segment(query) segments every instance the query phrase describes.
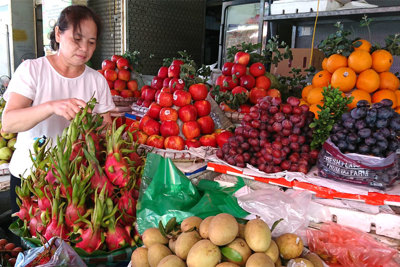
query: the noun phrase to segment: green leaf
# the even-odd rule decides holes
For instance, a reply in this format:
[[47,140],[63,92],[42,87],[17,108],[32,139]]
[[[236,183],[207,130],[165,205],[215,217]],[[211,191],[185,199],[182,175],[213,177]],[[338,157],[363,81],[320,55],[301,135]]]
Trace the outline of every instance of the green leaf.
[[273,231],[280,222],[284,220],[283,218],[280,219],[274,222],[271,228],[271,232],[273,232]]
[[222,255],[228,259],[229,260],[235,262],[240,262],[244,259],[243,258],[239,252],[232,248],[228,247],[223,247],[219,250],[221,250]]

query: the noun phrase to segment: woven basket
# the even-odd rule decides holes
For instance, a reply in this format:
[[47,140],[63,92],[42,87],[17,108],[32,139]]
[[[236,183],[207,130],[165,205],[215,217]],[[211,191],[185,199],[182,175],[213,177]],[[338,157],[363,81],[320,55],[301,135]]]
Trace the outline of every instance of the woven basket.
[[133,103],[137,101],[137,98],[133,97],[124,98],[118,95],[113,95],[115,96],[112,96],[113,101],[116,106],[129,106],[133,104]]

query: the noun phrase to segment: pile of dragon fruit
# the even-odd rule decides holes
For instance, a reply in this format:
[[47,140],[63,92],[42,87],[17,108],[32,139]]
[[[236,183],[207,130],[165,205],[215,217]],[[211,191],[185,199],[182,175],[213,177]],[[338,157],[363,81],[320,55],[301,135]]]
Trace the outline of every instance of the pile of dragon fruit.
[[28,236],[50,239],[54,236],[59,236],[65,240],[71,241],[72,245],[91,253],[97,250],[110,251],[129,246],[133,246],[138,241],[138,236],[133,226],[136,220],[136,207],[141,170],[145,159],[138,155],[135,144],[130,133],[125,131],[125,124],[117,128],[114,120],[113,126],[108,129],[102,128],[102,116],[91,114],[88,109],[93,110],[96,99],[92,99],[85,108],[80,111],[71,123],[56,140],[36,140],[31,156],[34,166],[28,178],[22,180],[21,187],[17,187],[16,191],[19,197],[20,211],[14,215],[19,217],[24,223]]

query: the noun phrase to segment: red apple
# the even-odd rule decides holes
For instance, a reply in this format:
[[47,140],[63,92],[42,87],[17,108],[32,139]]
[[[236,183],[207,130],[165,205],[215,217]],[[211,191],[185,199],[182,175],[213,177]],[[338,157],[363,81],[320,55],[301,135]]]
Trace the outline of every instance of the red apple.
[[258,77],[259,76],[264,75],[265,71],[265,67],[262,63],[258,62],[256,62],[251,65],[249,69],[250,74],[254,76],[254,77]]
[[210,134],[214,132],[215,124],[213,120],[210,116],[203,116],[205,117],[200,117],[197,121],[197,122],[200,127],[201,133],[204,134]]
[[160,94],[158,95],[156,100],[159,105],[163,107],[171,107],[173,104],[173,97],[171,93],[165,92],[160,92]]
[[106,69],[104,72],[104,77],[109,81],[114,81],[116,80],[118,76],[115,70],[111,69]]
[[156,90],[155,96],[154,100],[155,98],[155,102],[156,101],[158,97],[161,92],[160,88],[159,90]]
[[112,89],[111,88],[110,92],[112,96],[119,95],[120,95],[119,91]]
[[129,81],[130,79],[131,74],[130,71],[129,71],[125,69],[122,69],[118,71],[118,79],[126,81]]
[[178,117],[178,112],[173,108],[162,108],[159,114],[160,121],[177,121]]
[[171,89],[168,87],[163,87],[160,92],[171,93],[172,95]]
[[147,138],[148,140],[148,135],[143,132],[139,130],[136,130],[132,132],[133,141],[134,141],[140,144],[146,144]]
[[216,139],[214,135],[211,134],[207,135],[201,136],[199,140],[203,147],[204,146],[216,147],[217,145]]
[[121,89],[120,95],[125,98],[132,97],[133,97],[133,91],[132,91],[128,89],[123,89],[122,91]]
[[281,97],[281,94],[279,90],[275,89],[271,89],[267,90],[267,95],[273,97]]
[[138,88],[138,84],[136,80],[129,80],[127,83],[127,88],[132,91],[139,91],[137,90]]
[[126,87],[126,82],[122,80],[118,79],[114,81],[114,89],[120,91],[124,90]]
[[170,136],[166,137],[164,143],[164,147],[167,149],[180,150],[184,150],[185,146],[185,142],[183,138],[179,136],[175,135],[177,136]]
[[179,135],[180,130],[178,125],[176,121],[163,121],[160,126],[160,131],[161,135],[165,137],[170,136]]
[[159,119],[159,115],[162,108],[161,106],[154,102],[150,105],[148,112],[147,110],[146,116],[147,115],[151,117],[151,118],[157,120]]
[[133,90],[134,96],[135,98],[139,98],[141,96],[141,92],[139,90],[135,90],[134,92]]
[[164,147],[164,137],[157,135],[152,135],[147,138],[146,145],[147,145],[161,149],[165,148]]
[[227,76],[221,75],[219,76],[218,76],[217,80],[216,78],[215,86],[219,86],[221,91],[223,87],[223,84],[224,78]]
[[141,106],[142,106],[142,105],[144,101],[144,99],[140,97],[139,98],[136,102],[136,105]]
[[159,77],[155,76],[155,78],[154,76],[151,82],[151,87],[157,90],[160,89],[162,89],[163,85],[163,79]]
[[181,60],[176,59],[172,61],[171,65],[175,65],[180,66],[185,63]]
[[238,108],[238,112],[240,113],[247,114],[245,113],[250,113],[250,110],[251,106],[244,104],[243,104]]
[[147,88],[142,88],[141,92],[141,96],[144,100],[153,101],[155,98],[156,91],[155,89],[146,87]]
[[232,71],[232,76],[235,75],[237,79],[238,78],[239,78],[245,75],[246,73],[246,66],[241,64],[234,64],[232,67],[231,73]]
[[241,86],[236,86],[232,91],[232,93],[233,95],[243,93],[248,94],[248,90],[245,88]]
[[168,77],[173,78],[179,78],[180,74],[180,65],[171,65],[168,69]]
[[168,67],[163,66],[161,67],[160,68],[157,75],[158,77],[164,79],[168,77]]
[[187,105],[183,107],[181,107],[178,111],[178,115],[180,120],[184,122],[193,121],[195,121],[197,118],[197,109],[192,105]]
[[257,100],[266,96],[267,96],[267,91],[265,89],[261,88],[254,87],[254,88],[250,90],[249,98],[251,103],[253,104],[257,104]]
[[168,77],[164,79],[163,82],[163,87],[169,87],[169,83],[171,79],[172,78],[168,78]]
[[231,90],[238,85],[238,79],[231,76],[225,76],[224,80],[223,81],[223,85],[222,89],[226,91]]
[[144,100],[142,104],[143,107],[147,107],[147,108],[154,102],[151,100]]
[[144,123],[143,128],[144,133],[145,133],[150,136],[159,134],[159,132],[160,124],[155,120],[150,118]]
[[129,65],[130,65],[128,59],[121,57],[123,58],[119,58],[116,62],[117,68],[121,70],[122,69],[128,69]]
[[222,73],[223,75],[227,75],[231,76],[232,74],[231,69],[232,71],[232,66],[235,64],[232,62],[227,62],[223,65],[222,69]]
[[142,117],[139,123],[139,129],[143,131],[143,127],[146,122],[151,119],[151,117],[147,115],[146,115]]
[[237,63],[247,66],[248,62],[249,64],[250,58],[250,54],[249,54],[245,52],[240,51],[236,53],[234,59],[234,63]]
[[119,59],[123,57],[119,55],[114,55],[111,57],[111,61],[116,62],[117,62],[118,58]]
[[182,107],[190,104],[191,103],[191,99],[192,97],[190,93],[186,91],[182,90],[176,90],[173,94],[173,105],[175,105],[179,107]]
[[183,80],[181,79],[175,78],[171,78],[170,82],[169,83],[169,87],[173,93],[174,92],[177,90],[184,90],[185,86],[185,84]]
[[133,132],[139,130],[139,126],[140,122],[136,120],[134,120],[129,126],[128,131]]
[[222,132],[217,135],[216,136],[216,140],[219,147],[222,148],[223,144],[227,143],[229,138],[235,135],[232,132],[228,131],[224,131]]
[[111,89],[115,88],[113,86],[114,82],[112,81],[107,80],[108,85],[110,89]]
[[206,116],[210,114],[211,110],[211,104],[206,100],[200,100],[195,102],[194,102],[193,106],[194,105],[197,111],[197,115],[200,117]]
[[114,70],[116,67],[115,62],[114,62],[110,60],[107,59],[103,61],[102,64],[102,70]]
[[98,72],[104,76],[104,71],[106,71],[101,69],[96,71]]
[[185,143],[187,147],[188,148],[192,147],[197,148],[201,146],[201,144],[199,140],[193,139],[189,139],[191,140],[186,140]]
[[188,122],[184,122],[182,126],[182,132],[186,139],[193,139],[199,136],[200,136],[200,127],[196,121],[186,121]]
[[208,89],[206,85],[202,83],[197,83],[199,84],[194,84],[189,87],[189,92],[191,93],[193,101],[203,100],[207,97],[208,91]]
[[245,75],[240,78],[240,86],[244,87],[249,90],[250,90],[255,86],[255,82],[256,82],[254,77],[251,75]]

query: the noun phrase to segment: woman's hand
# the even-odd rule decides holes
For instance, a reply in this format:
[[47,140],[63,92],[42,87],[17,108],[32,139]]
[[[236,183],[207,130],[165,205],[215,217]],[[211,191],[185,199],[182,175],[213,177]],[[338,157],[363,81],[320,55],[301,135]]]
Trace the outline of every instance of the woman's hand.
[[63,117],[68,120],[72,120],[79,111],[86,106],[86,102],[82,100],[75,98],[68,98],[70,99],[66,99],[51,101],[50,100],[49,105],[52,111],[52,113]]

